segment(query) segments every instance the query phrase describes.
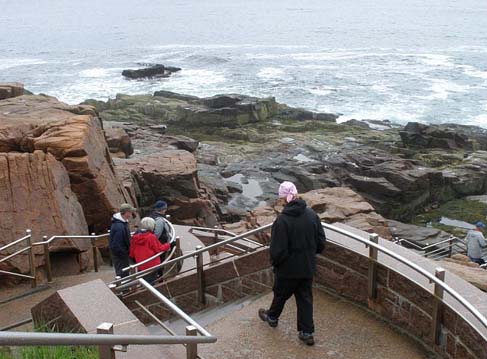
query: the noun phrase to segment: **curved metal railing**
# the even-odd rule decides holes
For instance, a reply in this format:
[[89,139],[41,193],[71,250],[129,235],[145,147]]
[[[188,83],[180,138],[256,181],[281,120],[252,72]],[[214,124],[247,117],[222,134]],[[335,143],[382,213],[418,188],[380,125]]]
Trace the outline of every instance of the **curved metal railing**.
[[129,282],[139,279],[146,275],[154,272],[173,264],[186,259],[195,257],[204,253],[214,250],[218,248],[252,235],[263,231],[271,227],[273,224],[269,224],[249,231],[231,238],[226,239],[220,242],[207,246],[198,249],[194,251],[179,257],[170,260],[153,267],[131,274],[123,278],[117,279],[110,283],[114,288],[116,290],[121,290],[132,286]]
[[[487,331],[487,320],[484,315],[467,300],[442,280],[437,277],[422,267],[411,261],[403,257],[391,250],[351,232],[335,226],[324,223],[322,223],[323,227],[326,229],[336,232],[361,243],[368,247],[372,247],[410,268],[430,281],[430,283],[434,283],[440,287],[472,314],[483,326]],[[487,336],[478,329],[470,320],[460,313],[457,312],[460,316],[476,330],[485,340],[487,340]]]
[[[430,282],[440,287],[477,319],[484,329],[487,330],[487,320],[484,315],[459,293],[443,281],[427,270],[408,259],[403,257],[391,250],[366,238],[336,226],[324,223],[322,223],[323,227],[328,230],[335,232],[355,241],[363,244],[367,247],[371,247],[415,271]],[[221,246],[269,229],[272,224],[268,224],[215,244],[205,247],[196,250],[183,256],[176,258],[152,268],[136,273],[124,278],[115,281],[111,283],[115,290],[122,290],[132,286],[131,281],[138,279],[147,274],[178,261],[197,256]],[[468,323],[487,341],[487,336],[463,314],[456,312]],[[337,242],[333,242],[341,246],[344,246]]]

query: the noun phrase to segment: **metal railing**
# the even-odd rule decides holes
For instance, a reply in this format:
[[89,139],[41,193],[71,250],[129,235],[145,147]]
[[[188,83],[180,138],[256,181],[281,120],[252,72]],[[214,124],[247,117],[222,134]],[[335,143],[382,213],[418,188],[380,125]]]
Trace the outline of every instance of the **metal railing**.
[[173,331],[170,336],[113,334],[113,323],[102,323],[97,328],[97,334],[76,334],[54,333],[0,332],[0,346],[57,346],[61,345],[82,346],[98,345],[99,359],[114,359],[116,351],[126,352],[129,345],[181,344],[185,346],[188,359],[199,359],[197,347],[198,344],[214,343],[218,340],[171,301],[155,289],[143,279],[138,279],[139,283],[155,296],[173,312],[187,323],[185,336],[176,335]]
[[[377,234],[372,234],[366,238],[336,226],[322,223],[325,229],[342,235],[346,238],[360,243],[369,248],[368,293],[369,299],[373,301],[377,300],[377,269],[379,252],[404,265],[419,274],[435,286],[432,293],[434,297],[431,332],[433,341],[438,344],[440,340],[440,330],[442,323],[442,307],[446,304],[444,300],[444,293],[446,293],[467,311],[461,312],[452,308],[466,322],[486,341],[487,320],[481,312],[455,290],[444,282],[445,276],[445,270],[437,267],[434,274],[419,265],[387,248],[378,244],[379,238]],[[50,334],[29,333],[30,340],[26,341],[22,334],[8,333],[11,337],[6,337],[0,332],[0,345],[14,345],[13,343],[20,345],[27,345],[46,344],[55,345],[68,344],[72,345],[125,344],[186,344],[187,348],[194,348],[193,343],[214,342],[217,338],[203,337],[191,338],[174,336],[167,338],[141,337],[136,339],[132,336],[113,336],[112,339],[98,336],[81,338],[74,334],[64,334],[63,341],[57,340],[55,343],[41,338]],[[179,261],[193,257],[200,258],[203,253],[266,230],[270,228],[272,224],[268,224],[203,248],[199,248],[193,252],[170,260],[157,266],[132,274],[127,277],[113,281],[110,286],[116,293],[139,283],[166,304],[172,303],[168,298],[162,299],[163,295],[140,277]],[[197,273],[203,279],[200,283],[199,296],[204,298],[204,274],[202,270]],[[467,317],[466,312],[470,313],[478,322],[477,326]],[[199,330],[201,334],[206,335],[205,331],[200,330],[193,324],[193,333]],[[333,242],[338,245],[347,248],[343,243]],[[50,336],[51,340],[58,337]],[[202,267],[201,263],[196,267]]]
[[[208,265],[214,265],[214,262],[203,264],[203,254],[206,252],[210,252],[214,251],[239,240],[242,240],[251,235],[262,232],[271,227],[273,224],[269,224],[249,231],[242,234],[231,237],[205,247],[197,246],[195,251],[192,252],[179,257],[168,260],[156,266],[140,271],[131,274],[123,278],[116,279],[110,283],[113,287],[115,291],[120,292],[128,288],[133,286],[133,282],[149,274],[162,270],[179,262],[191,258],[196,258],[196,266],[178,274],[196,270],[200,285],[199,297],[201,302],[205,301],[203,292],[204,286],[204,274],[203,276],[204,267]],[[260,247],[264,247],[265,246],[259,243]],[[230,256],[222,259],[223,260],[230,258]]]
[[10,271],[0,270],[0,274],[4,274],[31,280],[33,289],[37,285],[36,278],[36,271],[35,260],[32,245],[32,234],[30,229],[27,229],[26,232],[26,236],[25,236],[10,243],[1,247],[0,248],[0,253],[14,246],[22,244],[24,241],[27,245],[23,248],[14,252],[14,253],[7,255],[4,258],[0,259],[0,263],[5,262],[25,252],[28,252],[29,260],[29,275],[14,272]]
[[441,241],[424,246],[422,246],[414,242],[410,241],[406,239],[397,239],[392,241],[397,244],[398,244],[407,248],[411,248],[417,251],[423,256],[431,259],[438,260],[451,257],[454,254],[460,253],[461,254],[467,254],[467,248],[466,243],[463,239],[453,236],[448,238]]
[[[433,294],[435,299],[433,311],[432,315],[433,319],[433,325],[432,332],[434,342],[439,345],[440,339],[440,334],[439,330],[442,319],[441,313],[441,307],[444,303],[443,293],[447,293],[479,321],[482,329],[487,330],[487,320],[482,313],[467,300],[456,291],[444,282],[445,272],[444,268],[436,268],[434,275],[417,264],[378,244],[378,234],[371,234],[368,240],[351,232],[338,227],[324,223],[322,223],[324,228],[338,233],[363,244],[369,248],[369,273],[368,277],[369,283],[368,289],[369,299],[373,300],[377,300],[377,271],[373,268],[378,263],[377,258],[377,252],[380,252],[399,262],[408,267],[427,279],[434,284],[434,290]],[[462,313],[456,312],[459,315],[473,328],[474,328],[483,339],[487,341],[487,335],[475,325]]]
[[[378,251],[415,271],[430,282],[434,284],[434,290],[433,294],[435,299],[433,318],[442,318],[439,314],[443,303],[443,292],[447,293],[477,319],[481,325],[482,329],[487,330],[487,319],[469,302],[456,291],[444,282],[445,271],[441,268],[437,268],[435,274],[431,273],[417,264],[378,244],[378,235],[374,234],[368,238],[364,238],[356,234],[333,225],[322,223],[323,227],[328,230],[333,231],[342,235],[349,239],[362,243],[369,249],[369,257],[368,292],[371,300],[377,299],[377,277]],[[218,247],[222,246],[266,230],[270,228],[272,224],[268,224],[203,248],[199,248],[193,252],[169,261],[158,266],[133,274],[130,276],[112,282],[115,292],[123,290],[133,285],[132,281],[137,279],[159,268],[162,268],[176,261],[193,257],[200,258],[203,253],[213,250]],[[200,301],[204,302],[204,294],[205,288],[203,268],[201,264],[197,265],[198,289]],[[487,340],[487,336],[462,313],[458,313],[462,318],[474,328],[483,338]],[[436,323],[433,330],[435,334],[435,342],[439,342],[438,331],[439,323]],[[338,245],[343,246],[342,244],[335,242]]]

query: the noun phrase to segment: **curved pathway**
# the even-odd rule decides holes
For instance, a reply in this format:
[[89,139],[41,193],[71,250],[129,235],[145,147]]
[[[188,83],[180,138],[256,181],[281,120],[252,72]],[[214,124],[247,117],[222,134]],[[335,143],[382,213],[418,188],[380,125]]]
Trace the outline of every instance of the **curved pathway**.
[[217,343],[210,345],[203,345],[199,347],[199,354],[206,359],[228,358],[237,359],[243,358],[262,359],[317,359],[332,358],[355,359],[377,358],[384,359],[415,359],[436,358],[429,354],[413,340],[401,334],[384,322],[360,308],[350,303],[319,290],[315,289],[314,294],[315,325],[316,329],[315,337],[316,343],[314,347],[307,347],[298,340],[296,330],[296,308],[294,300],[290,299],[286,305],[277,328],[272,328],[258,318],[257,314],[258,308],[268,306],[273,298],[271,293],[232,313],[208,326],[209,331],[218,338]]

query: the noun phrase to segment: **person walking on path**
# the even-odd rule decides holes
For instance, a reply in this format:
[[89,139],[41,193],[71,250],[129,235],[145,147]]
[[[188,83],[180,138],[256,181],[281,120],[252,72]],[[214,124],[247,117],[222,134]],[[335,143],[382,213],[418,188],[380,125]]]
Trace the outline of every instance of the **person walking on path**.
[[467,254],[471,261],[482,265],[486,263],[482,257],[482,248],[487,246],[485,239],[482,233],[482,229],[485,228],[485,224],[479,220],[476,224],[476,228],[469,231],[466,237],[467,247]]
[[[155,226],[156,224],[154,219],[150,217],[144,217],[140,223],[139,228],[133,236],[130,245],[130,257],[134,259],[137,264],[159,253],[169,251],[173,244],[166,243],[162,244],[160,243],[154,233]],[[138,271],[142,271],[149,268],[159,265],[161,262],[160,257],[156,257],[148,262],[143,264],[138,267]],[[152,285],[158,276],[158,272],[153,272],[142,277]]]
[[109,246],[116,275],[120,277],[124,277],[128,275],[128,272],[124,272],[121,270],[129,265],[129,252],[131,235],[128,220],[136,210],[136,209],[129,204],[125,203],[120,206],[120,211],[113,215],[109,238]]
[[285,205],[281,213],[274,222],[271,231],[270,256],[275,275],[273,290],[273,300],[269,309],[259,309],[258,316],[272,327],[276,327],[286,301],[294,294],[297,307],[297,327],[299,339],[309,345],[314,345],[313,299],[312,294],[312,283],[316,265],[316,255],[322,252],[325,245],[326,237],[320,220],[316,213],[302,199],[298,199],[298,191],[292,182],[285,181],[279,186],[279,196]]

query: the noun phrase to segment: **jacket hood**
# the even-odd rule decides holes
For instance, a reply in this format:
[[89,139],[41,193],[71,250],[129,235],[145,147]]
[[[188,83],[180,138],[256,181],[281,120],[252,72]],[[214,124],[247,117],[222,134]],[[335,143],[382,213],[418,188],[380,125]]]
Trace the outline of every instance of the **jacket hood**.
[[305,201],[301,199],[297,199],[290,202],[286,205],[282,211],[282,214],[294,217],[296,217],[300,216],[305,212],[307,205]]
[[120,212],[117,213],[115,213],[112,217],[112,222],[116,222],[117,221],[125,223],[129,222],[123,218]]
[[131,243],[135,244],[142,245],[147,241],[148,241],[150,237],[152,234],[152,232],[145,230],[139,230],[132,236]]

